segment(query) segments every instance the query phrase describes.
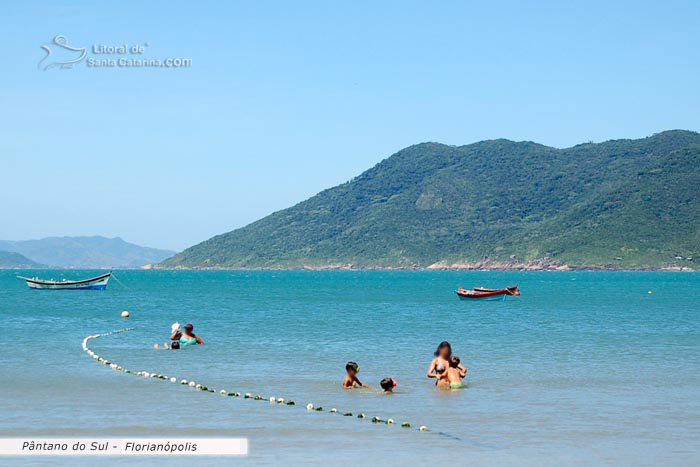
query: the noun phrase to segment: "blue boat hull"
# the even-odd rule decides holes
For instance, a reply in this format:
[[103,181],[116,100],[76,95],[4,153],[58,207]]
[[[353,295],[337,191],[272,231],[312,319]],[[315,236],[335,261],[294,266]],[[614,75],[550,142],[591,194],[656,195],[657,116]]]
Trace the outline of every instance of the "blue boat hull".
[[33,290],[105,290],[107,285],[103,284],[104,285],[83,286],[79,287],[61,288],[37,288],[29,287]]
[[460,300],[469,301],[505,301],[507,296],[508,295],[504,294],[502,295],[487,297],[466,297],[458,295],[460,299]]

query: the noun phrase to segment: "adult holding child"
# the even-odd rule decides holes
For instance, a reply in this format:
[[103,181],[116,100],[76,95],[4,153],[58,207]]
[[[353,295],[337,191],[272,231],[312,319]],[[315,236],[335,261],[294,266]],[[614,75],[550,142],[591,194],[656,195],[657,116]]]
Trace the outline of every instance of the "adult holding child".
[[[450,389],[450,378],[448,378],[448,368],[450,368],[450,360],[452,357],[452,351],[450,343],[446,341],[442,341],[438,346],[434,353],[434,357],[430,364],[427,374],[427,378],[435,378],[438,389]],[[457,370],[460,379],[466,377],[467,370],[457,359],[457,365],[453,367]]]

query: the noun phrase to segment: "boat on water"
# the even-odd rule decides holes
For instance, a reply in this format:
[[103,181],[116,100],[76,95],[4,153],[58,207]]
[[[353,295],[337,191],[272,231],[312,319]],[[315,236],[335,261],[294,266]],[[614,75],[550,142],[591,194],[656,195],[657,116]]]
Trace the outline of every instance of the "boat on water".
[[25,280],[28,287],[32,289],[49,290],[103,290],[105,289],[112,274],[111,272],[99,276],[82,280],[71,280],[63,279],[59,281],[49,280],[44,280],[36,278],[28,278],[20,276],[16,276],[21,280]]
[[491,289],[480,287],[476,287],[473,289],[469,290],[459,287],[455,292],[458,297],[463,300],[476,300],[499,301],[504,301],[509,296],[520,296],[520,292],[517,285],[509,287],[502,289]]

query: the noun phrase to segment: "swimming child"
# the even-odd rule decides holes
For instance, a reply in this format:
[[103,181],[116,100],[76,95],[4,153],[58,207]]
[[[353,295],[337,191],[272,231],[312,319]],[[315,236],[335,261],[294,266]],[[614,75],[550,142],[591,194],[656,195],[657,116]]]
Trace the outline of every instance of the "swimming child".
[[384,393],[392,393],[394,389],[397,385],[396,381],[392,378],[387,377],[383,379],[380,383],[380,387],[383,389]]
[[174,341],[169,345],[168,343],[164,343],[162,347],[159,347],[159,344],[154,344],[154,349],[158,350],[159,349],[167,350],[168,349],[175,350],[180,349],[180,345],[178,341]]
[[460,367],[460,361],[459,357],[455,356],[451,356],[449,360],[449,366],[446,370],[447,380],[449,383],[449,389],[461,389],[465,387],[462,381],[462,371]]
[[358,363],[351,361],[346,364],[345,368],[347,373],[342,384],[342,387],[345,388],[368,387],[360,381],[356,376],[360,369]]

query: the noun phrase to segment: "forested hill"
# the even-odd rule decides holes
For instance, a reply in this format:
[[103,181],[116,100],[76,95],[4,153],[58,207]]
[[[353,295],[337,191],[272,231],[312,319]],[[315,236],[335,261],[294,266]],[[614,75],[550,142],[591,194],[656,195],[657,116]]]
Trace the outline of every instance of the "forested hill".
[[292,268],[305,267],[431,267],[514,266],[539,260],[582,267],[693,267],[700,254],[700,133],[675,130],[636,140],[613,140],[598,144],[588,143],[561,150],[530,142],[491,140],[457,147],[434,143],[422,143],[403,149],[347,183],[326,190],[294,206],[272,214],[245,227],[211,238],[161,263],[163,267]]

